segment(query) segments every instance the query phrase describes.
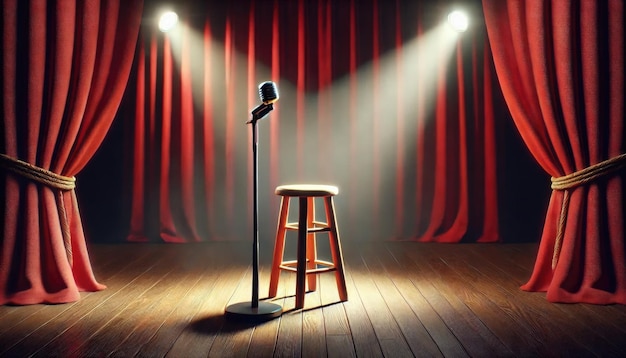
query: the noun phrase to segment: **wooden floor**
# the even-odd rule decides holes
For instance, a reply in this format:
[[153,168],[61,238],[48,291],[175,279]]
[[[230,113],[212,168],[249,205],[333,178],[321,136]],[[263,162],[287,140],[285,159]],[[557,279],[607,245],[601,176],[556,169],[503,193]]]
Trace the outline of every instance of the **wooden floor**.
[[[85,293],[79,302],[64,305],[0,306],[0,356],[16,357],[33,356],[88,357],[94,356],[189,357],[299,357],[380,357],[440,356],[461,357],[626,356],[626,306],[565,305],[548,303],[542,293],[529,293],[518,290],[530,274],[537,248],[536,244],[424,244],[408,242],[344,243],[349,300],[339,304],[333,274],[321,275],[318,290],[307,294],[304,309],[294,311],[295,274],[282,273],[277,302],[285,309],[282,316],[268,322],[254,324],[224,318],[224,309],[228,304],[249,301],[251,297],[250,246],[239,243],[217,242],[185,245],[144,244],[90,245],[90,252],[96,275],[108,288],[101,292]],[[261,256],[261,298],[265,299],[268,281],[269,252]]]

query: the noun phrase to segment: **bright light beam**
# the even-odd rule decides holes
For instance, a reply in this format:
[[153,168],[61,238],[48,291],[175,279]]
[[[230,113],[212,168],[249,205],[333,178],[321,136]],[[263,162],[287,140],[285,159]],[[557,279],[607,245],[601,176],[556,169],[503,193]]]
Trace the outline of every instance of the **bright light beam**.
[[[392,176],[396,171],[397,161],[392,159],[401,150],[401,157],[411,155],[405,150],[415,147],[419,128],[427,125],[424,120],[431,117],[436,105],[436,98],[442,73],[453,56],[459,33],[452,30],[444,20],[439,25],[405,43],[400,51],[391,51],[381,56],[377,64],[373,62],[360,66],[357,71],[337,80],[330,86],[322,90],[318,95],[332,98],[333,131],[346,139],[344,148],[335,148],[338,153],[349,152],[349,155],[337,155],[334,159],[338,168],[349,168],[334,172],[333,182],[338,183],[351,195],[349,186],[359,174],[372,173],[373,187],[381,186],[379,196],[357,195],[350,205],[355,210],[354,217],[365,217],[370,214],[362,212],[375,205],[387,205],[381,201],[386,200],[381,193],[386,192],[384,187],[393,187]],[[360,154],[360,144],[352,143],[355,138],[372,138],[374,158]],[[317,96],[307,95],[307,108],[314,108],[317,104]],[[350,103],[353,95],[356,108],[349,105],[340,105]],[[316,173],[306,175],[318,181],[325,178],[315,178]],[[356,78],[357,88],[351,85],[351,78]],[[376,100],[377,106],[366,105]],[[402,148],[398,149],[398,141],[402,141]]]
[[[423,113],[429,113],[434,108],[439,69],[442,65],[450,60],[454,51],[458,34],[450,30],[446,23],[441,24],[411,41],[404,44],[400,61],[396,59],[398,52],[392,52],[380,58],[379,65],[379,83],[375,90],[372,63],[361,66],[356,73],[335,81],[330,87],[323,90],[332,93],[333,102],[340,103],[348,103],[350,96],[350,76],[357,76],[358,83],[357,103],[368,103],[374,100],[373,96],[376,95],[380,104],[379,113],[371,113],[371,107],[365,106],[357,108],[356,117],[359,121],[358,131],[370,131],[375,116],[381,117],[383,121],[388,121],[397,116],[400,111],[407,120],[407,125],[416,126],[417,104],[418,101]],[[395,137],[387,137],[393,133],[385,130],[380,137],[381,142],[385,147],[380,149],[386,151],[394,149]],[[344,105],[334,109],[333,118],[349,118],[349,108]],[[348,120],[333,124],[334,128],[342,133],[350,133]],[[393,80],[397,65],[401,66],[402,72],[406,80],[399,79]],[[407,100],[402,103],[406,107],[401,110],[397,107],[398,103],[396,98],[399,94]],[[310,95],[308,99],[314,107],[318,98]],[[397,81],[401,81],[401,88],[397,89]],[[408,126],[405,130],[414,130]],[[385,161],[387,165],[393,164]]]

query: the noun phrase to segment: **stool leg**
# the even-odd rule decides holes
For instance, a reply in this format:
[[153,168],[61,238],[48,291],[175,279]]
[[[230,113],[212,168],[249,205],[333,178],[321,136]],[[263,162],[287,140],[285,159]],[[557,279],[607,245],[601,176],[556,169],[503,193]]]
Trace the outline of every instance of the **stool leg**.
[[282,196],[281,199],[280,210],[277,227],[277,232],[274,249],[269,288],[269,298],[276,297],[279,278],[281,269],[280,268],[283,258],[285,241],[286,225],[288,219],[289,197]]
[[[315,233],[307,233],[307,268],[308,270],[316,268],[317,254],[316,246]],[[313,197],[309,197],[307,202],[308,206],[307,213],[307,227],[312,229],[313,225],[315,214],[315,202]],[[312,273],[307,275],[307,279],[308,287],[309,291],[316,291],[317,275],[318,274]]]
[[308,212],[307,197],[299,197],[299,211],[298,232],[297,255],[296,289],[296,299],[295,308],[300,310],[304,305],[304,301],[306,278],[306,256],[307,221],[308,215],[307,210]]
[[347,301],[347,290],[343,266],[343,259],[340,241],[335,214],[333,199],[329,196],[324,198],[327,219],[331,229],[329,233],[330,247],[332,259],[336,269],[335,274],[339,295],[341,301]]

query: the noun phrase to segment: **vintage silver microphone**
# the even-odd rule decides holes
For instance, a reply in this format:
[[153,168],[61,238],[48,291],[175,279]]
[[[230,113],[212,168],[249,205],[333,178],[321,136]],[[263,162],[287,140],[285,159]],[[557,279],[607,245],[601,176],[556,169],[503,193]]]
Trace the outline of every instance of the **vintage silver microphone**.
[[251,113],[253,117],[246,123],[252,123],[252,121],[260,120],[266,116],[269,112],[273,110],[273,103],[277,101],[279,97],[278,90],[275,83],[270,81],[266,81],[259,85],[259,95],[262,102],[260,105],[253,109]]
[[278,89],[275,83],[270,81],[266,81],[259,85],[259,93],[261,101],[265,104],[271,104],[275,102],[279,99]]
[[269,112],[273,110],[273,104],[279,99],[278,90],[274,82],[268,81],[259,84],[259,93],[262,103],[252,110],[250,120],[245,123],[252,124],[253,177],[253,244],[253,255],[252,298],[251,302],[243,302],[234,304],[227,306],[225,311],[228,316],[239,318],[258,320],[265,320],[274,318],[280,316],[282,312],[282,307],[276,304],[267,302],[259,302],[259,265],[258,261],[259,251],[258,226],[258,133],[256,125],[257,121],[265,117]]

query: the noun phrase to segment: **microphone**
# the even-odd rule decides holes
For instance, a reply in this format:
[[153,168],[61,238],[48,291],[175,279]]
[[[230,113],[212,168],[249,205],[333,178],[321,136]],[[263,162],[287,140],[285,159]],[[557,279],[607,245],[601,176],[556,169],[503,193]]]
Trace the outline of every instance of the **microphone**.
[[278,90],[275,83],[270,81],[266,81],[259,85],[259,93],[261,101],[265,104],[270,104],[276,102],[279,98]]
[[277,88],[274,82],[267,81],[260,84],[258,88],[260,98],[263,103],[258,106],[251,111],[252,119],[245,123],[251,123],[263,118],[271,111],[273,110],[273,103],[277,101],[279,97]]

